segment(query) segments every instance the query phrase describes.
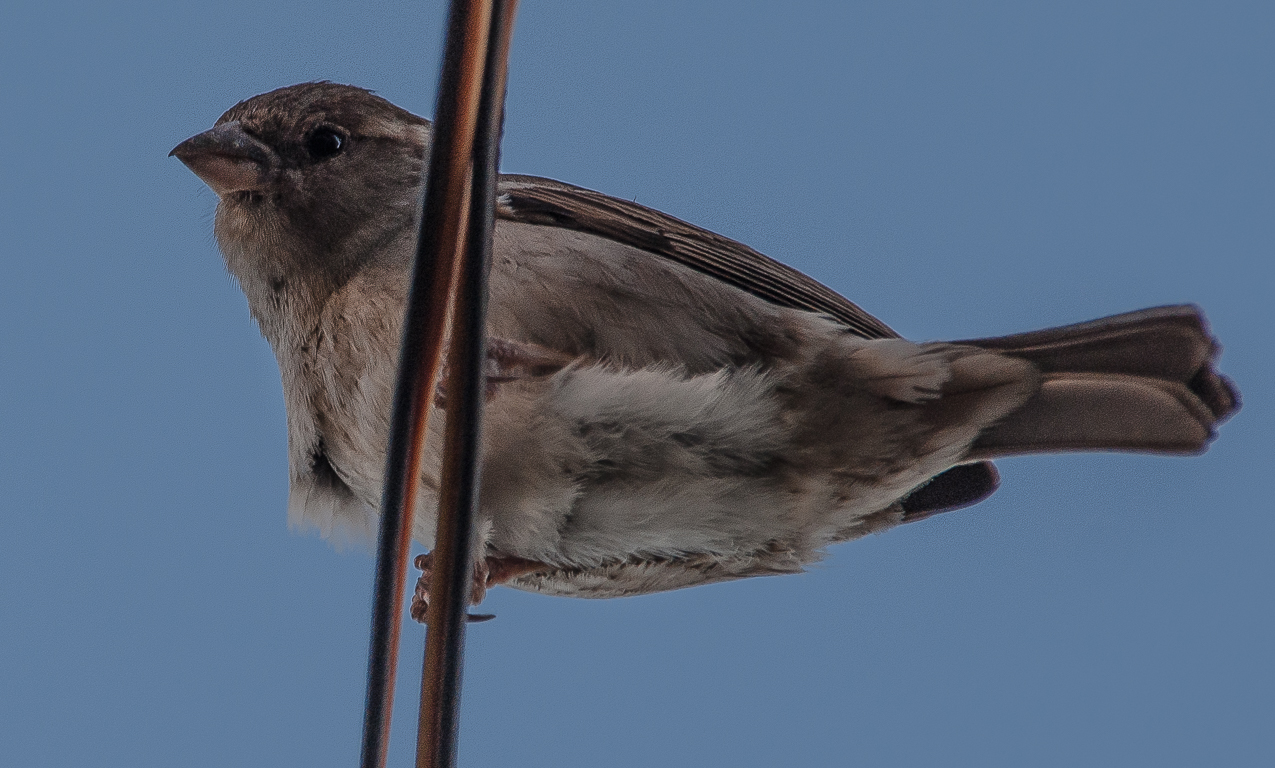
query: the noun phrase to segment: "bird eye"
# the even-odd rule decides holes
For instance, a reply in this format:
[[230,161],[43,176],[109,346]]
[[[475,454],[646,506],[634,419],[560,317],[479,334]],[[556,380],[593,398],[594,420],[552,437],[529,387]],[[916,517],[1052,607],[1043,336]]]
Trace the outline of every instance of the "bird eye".
[[311,132],[306,140],[306,150],[314,160],[323,160],[339,154],[343,150],[345,143],[345,138],[335,130],[325,127],[320,127]]

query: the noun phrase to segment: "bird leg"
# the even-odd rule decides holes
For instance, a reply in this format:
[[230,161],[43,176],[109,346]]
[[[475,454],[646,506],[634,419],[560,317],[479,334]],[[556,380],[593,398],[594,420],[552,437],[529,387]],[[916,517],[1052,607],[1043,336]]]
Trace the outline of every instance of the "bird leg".
[[[575,357],[539,345],[492,337],[487,340],[486,360],[484,365],[486,398],[490,400],[495,394],[499,385],[525,378],[543,377],[552,375],[573,361]],[[446,407],[446,385],[448,378],[448,361],[444,362],[435,391],[435,406]]]
[[[479,559],[474,564],[469,604],[475,605],[481,602],[490,587],[505,583],[521,576],[550,569],[543,563],[511,556],[492,556]],[[432,569],[432,552],[417,556],[414,566],[422,571],[416,585],[410,610],[412,618],[421,623],[426,623]],[[495,616],[488,614],[470,614],[467,619],[472,622],[489,620]]]

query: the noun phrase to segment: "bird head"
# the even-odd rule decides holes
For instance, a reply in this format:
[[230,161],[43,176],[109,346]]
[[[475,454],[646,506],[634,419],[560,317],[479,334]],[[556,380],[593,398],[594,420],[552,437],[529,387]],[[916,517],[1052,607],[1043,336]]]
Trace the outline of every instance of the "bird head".
[[424,162],[430,138],[430,123],[361,88],[318,81],[286,87],[244,100],[223,114],[212,129],[185,140],[171,151],[219,196],[215,232],[227,264],[254,305],[275,294],[300,290],[307,294],[333,290],[356,269],[413,224],[417,217]]

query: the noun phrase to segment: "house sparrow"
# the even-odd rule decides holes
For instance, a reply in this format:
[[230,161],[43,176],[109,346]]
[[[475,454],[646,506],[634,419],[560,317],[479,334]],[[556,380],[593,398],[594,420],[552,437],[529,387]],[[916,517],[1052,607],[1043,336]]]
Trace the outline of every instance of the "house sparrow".
[[[474,598],[492,583],[580,598],[633,595],[751,576],[799,572],[829,545],[983,499],[997,487],[993,457],[1034,452],[1096,450],[1191,454],[1205,450],[1218,424],[1238,408],[1237,392],[1211,365],[1218,350],[1195,306],[1160,307],[1050,330],[952,343],[911,343],[835,292],[745,246],[636,204],[543,178],[503,175],[499,183],[488,318],[490,386],[485,425]],[[322,530],[372,530],[380,496],[396,366],[431,124],[362,89],[327,82],[286,87],[242,102],[172,152],[218,194],[215,231],[220,248],[280,366],[287,413],[290,467],[289,520]],[[435,528],[442,418],[431,419],[414,537],[428,548]]]

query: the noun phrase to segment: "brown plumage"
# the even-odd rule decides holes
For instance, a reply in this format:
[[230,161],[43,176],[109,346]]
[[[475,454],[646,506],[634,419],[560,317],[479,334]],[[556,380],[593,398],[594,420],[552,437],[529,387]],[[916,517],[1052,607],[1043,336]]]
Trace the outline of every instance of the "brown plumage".
[[[641,593],[748,576],[799,571],[830,544],[974,502],[993,492],[997,481],[990,459],[1011,454],[1067,450],[1113,450],[1189,454],[1205,450],[1219,423],[1239,407],[1233,386],[1212,368],[1217,349],[1198,310],[1190,305],[1152,309],[1066,327],[993,339],[915,345],[825,286],[736,242],[636,204],[546,179],[507,175],[500,182],[491,284],[492,387],[486,426],[478,560],[513,586],[558,594],[598,597]],[[288,413],[292,520],[322,528],[369,528],[378,504],[391,395],[429,124],[360,88],[314,82],[272,92],[235,105],[212,130],[180,144],[173,152],[220,195],[215,232],[223,252],[279,362]],[[434,531],[432,490],[417,509],[416,537],[428,546]],[[424,486],[435,489],[440,434],[434,418]]]

